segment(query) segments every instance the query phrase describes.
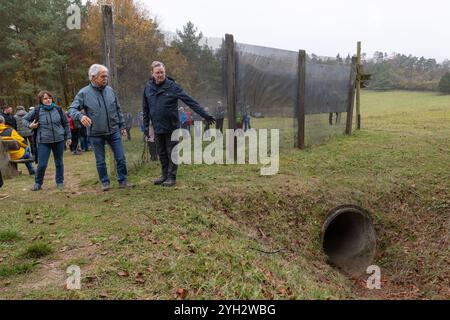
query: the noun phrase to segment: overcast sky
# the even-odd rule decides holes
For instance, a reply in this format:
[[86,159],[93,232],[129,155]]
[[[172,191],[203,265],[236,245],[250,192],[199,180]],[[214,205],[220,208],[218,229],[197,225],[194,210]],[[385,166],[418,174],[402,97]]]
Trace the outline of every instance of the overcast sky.
[[411,0],[351,0],[341,1],[323,0],[317,1],[281,0],[141,0],[142,4],[158,19],[163,29],[169,31],[180,29],[190,19],[206,37],[223,37],[225,33],[233,34],[236,41],[245,43],[291,50],[305,49],[309,53],[327,56],[334,56],[338,53],[345,56],[349,53],[356,53],[356,41],[362,41],[362,50],[370,56],[376,51],[393,52],[436,58],[439,62],[450,57],[450,0],[429,0],[425,1]]

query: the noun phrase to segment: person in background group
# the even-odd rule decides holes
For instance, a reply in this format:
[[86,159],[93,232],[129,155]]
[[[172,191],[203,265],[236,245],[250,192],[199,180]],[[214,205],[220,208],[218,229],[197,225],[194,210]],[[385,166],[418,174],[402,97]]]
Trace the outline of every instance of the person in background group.
[[132,113],[128,112],[125,115],[125,123],[126,127],[127,139],[129,142],[131,139],[131,131],[133,124],[133,118]]
[[19,105],[16,109],[16,113],[14,117],[16,121],[17,127],[17,131],[20,136],[23,137],[30,148],[32,156],[36,157],[36,147],[34,139],[34,134],[33,130],[25,126],[23,122],[23,117],[28,113],[25,111],[25,107]]
[[[8,153],[11,160],[15,160],[30,159],[31,157],[31,152],[29,146],[27,146],[26,141],[23,137],[21,137],[17,131],[10,127],[5,124],[5,120],[3,116],[0,116],[0,136],[3,140],[8,141],[16,141],[18,144],[18,150],[8,150]],[[25,164],[27,168],[30,175],[34,175],[35,171],[33,167],[32,162],[26,162]]]
[[77,121],[75,121],[66,113],[67,117],[68,115],[70,130],[71,130],[72,142],[70,145],[70,151],[71,151],[73,155],[77,155],[81,154],[78,152],[79,132],[79,125],[76,124]]
[[157,161],[158,159],[157,147],[155,139],[155,134],[153,126],[150,120],[149,129],[147,130],[149,130],[147,139],[148,147],[150,155],[150,160],[153,161]]
[[186,108],[181,107],[180,123],[180,127],[189,131],[190,131],[191,119],[191,115],[190,111]]
[[243,127],[244,131],[251,129],[251,125],[250,122],[251,118],[250,113],[250,108],[251,107],[247,106],[245,108],[243,120]]
[[[205,121],[204,136],[205,138],[209,138],[210,137],[210,133],[209,131],[210,127],[210,123],[207,121]],[[205,112],[209,113],[209,109],[210,108],[206,107],[204,108]]]
[[17,124],[13,114],[13,110],[11,106],[4,106],[1,115],[4,117],[5,121],[5,125],[6,125],[16,130],[17,132]]
[[[81,125],[79,129],[80,147],[82,151],[86,152],[91,150],[91,148],[88,136],[87,135],[87,128],[83,125]],[[81,113],[85,114],[84,110],[81,110]]]
[[54,159],[56,171],[55,178],[57,189],[64,189],[64,166],[63,161],[64,145],[71,145],[71,135],[69,121],[63,110],[53,102],[54,98],[50,92],[46,91],[41,91],[38,95],[39,106],[35,108],[24,117],[23,121],[26,127],[36,130],[38,165],[34,184],[31,190],[36,191],[41,190],[50,154],[52,151]]
[[145,130],[145,128],[143,120],[143,114],[141,110],[137,115],[137,118],[139,126],[142,136],[143,141],[146,142],[147,140]]
[[217,103],[216,110],[216,114],[215,112],[216,118],[216,129],[220,130],[223,134],[223,124],[225,115],[225,111],[223,105],[222,106],[222,101],[218,101]]
[[[32,141],[33,145],[31,146],[31,150],[34,150],[33,157],[34,155],[34,161],[37,166],[38,161],[37,150],[37,145],[36,130],[32,130],[33,136]],[[29,109],[28,113],[32,112],[35,108],[35,106],[31,106]]]

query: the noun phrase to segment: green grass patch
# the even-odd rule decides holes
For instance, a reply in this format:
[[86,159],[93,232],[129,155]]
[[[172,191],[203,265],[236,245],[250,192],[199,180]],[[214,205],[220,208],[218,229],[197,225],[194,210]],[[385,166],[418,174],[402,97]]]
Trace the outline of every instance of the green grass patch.
[[[24,175],[8,180],[8,191],[16,196],[3,199],[0,209],[3,229],[13,229],[44,244],[44,248],[26,250],[33,258],[55,251],[49,264],[44,261],[25,277],[16,277],[5,290],[0,290],[0,298],[71,299],[175,299],[179,288],[187,290],[186,299],[271,299],[444,298],[448,297],[448,228],[450,189],[450,97],[427,92],[382,92],[362,91],[362,129],[353,131],[352,136],[343,136],[339,126],[329,127],[326,114],[307,119],[307,134],[327,143],[312,144],[302,151],[292,148],[294,133],[293,119],[283,118],[251,119],[255,128],[281,128],[280,172],[273,176],[260,176],[260,165],[183,165],[179,167],[176,187],[168,189],[153,185],[152,180],[160,175],[159,162],[141,164],[143,145],[136,129],[132,141],[124,141],[130,179],[137,187],[131,190],[118,189],[115,175],[111,175],[112,189],[106,193],[100,190],[93,152],[78,155],[64,154],[66,189],[59,193],[52,183],[54,164],[50,161],[43,192],[26,193],[33,180]],[[382,290],[367,290],[361,286],[367,278],[352,281],[328,265],[321,249],[321,229],[324,217],[331,208],[346,203],[361,205],[372,214],[377,233],[377,255],[374,262],[382,271]],[[24,246],[14,242],[0,244],[0,259],[6,274],[14,276],[13,265],[22,263]],[[82,266],[82,291],[68,292],[54,276],[70,265]],[[34,287],[37,278],[43,281],[39,287]]]
[[34,266],[34,264],[30,263],[26,263],[24,264],[19,264],[11,266],[5,265],[0,265],[0,277],[9,277],[22,274],[28,273],[32,271]]
[[16,241],[21,239],[20,233],[16,230],[7,229],[5,230],[0,230],[0,243],[8,243]]
[[53,251],[52,247],[48,244],[43,242],[37,242],[32,244],[24,251],[22,255],[24,258],[28,258],[33,259],[40,258],[48,255],[52,253]]

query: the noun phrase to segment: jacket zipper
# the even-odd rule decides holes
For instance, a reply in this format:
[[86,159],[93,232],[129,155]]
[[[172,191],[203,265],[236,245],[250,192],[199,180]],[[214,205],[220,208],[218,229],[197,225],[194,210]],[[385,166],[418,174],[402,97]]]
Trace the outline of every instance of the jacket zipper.
[[52,130],[53,139],[53,143],[57,141],[56,140],[54,130],[52,118],[51,114],[51,110],[47,113],[49,113],[50,119]]
[[101,93],[101,94],[105,109],[107,117],[108,130],[108,134],[109,134],[111,130],[110,125],[109,119],[109,115],[106,104],[103,94],[103,90]]

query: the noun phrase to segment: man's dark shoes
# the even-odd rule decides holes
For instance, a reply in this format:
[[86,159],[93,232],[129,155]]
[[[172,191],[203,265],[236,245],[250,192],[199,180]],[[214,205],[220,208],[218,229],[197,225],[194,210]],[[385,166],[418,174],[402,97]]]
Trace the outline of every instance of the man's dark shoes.
[[163,182],[162,185],[162,186],[169,187],[170,187],[176,184],[176,180],[172,178],[169,178]]
[[162,176],[157,179],[153,181],[154,185],[159,185],[163,184],[163,182],[167,180],[167,178],[163,176]]

